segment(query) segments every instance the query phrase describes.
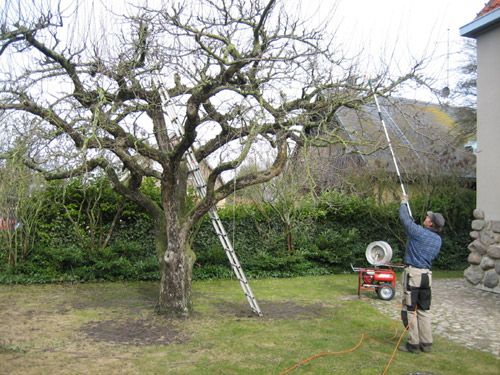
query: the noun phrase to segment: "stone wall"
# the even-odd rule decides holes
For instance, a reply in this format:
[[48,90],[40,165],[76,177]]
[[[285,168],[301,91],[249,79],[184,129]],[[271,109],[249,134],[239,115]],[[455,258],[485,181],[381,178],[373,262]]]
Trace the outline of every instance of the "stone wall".
[[496,293],[500,293],[500,221],[486,221],[483,210],[477,209],[473,213],[474,219],[472,222],[472,230],[470,234],[473,240],[468,247],[470,253],[468,257],[468,261],[470,265],[464,272],[465,279],[478,288]]

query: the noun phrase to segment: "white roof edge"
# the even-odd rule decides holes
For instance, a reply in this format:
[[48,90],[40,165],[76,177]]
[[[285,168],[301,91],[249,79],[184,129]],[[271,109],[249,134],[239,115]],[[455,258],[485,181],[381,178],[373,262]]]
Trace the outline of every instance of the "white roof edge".
[[486,29],[490,26],[500,21],[500,8],[498,8],[480,17],[465,25],[460,28],[460,35],[466,37],[474,37]]

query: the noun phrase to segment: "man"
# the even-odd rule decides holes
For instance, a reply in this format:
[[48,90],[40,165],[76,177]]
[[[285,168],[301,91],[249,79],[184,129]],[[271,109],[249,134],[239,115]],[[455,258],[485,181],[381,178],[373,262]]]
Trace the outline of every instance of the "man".
[[399,212],[400,220],[407,235],[407,242],[404,260],[405,266],[402,280],[404,293],[402,315],[403,324],[408,327],[408,339],[406,344],[400,347],[400,350],[413,353],[430,352],[432,344],[431,319],[430,307],[431,305],[432,261],[438,256],[442,242],[440,234],[446,222],[440,213],[428,212],[422,226],[415,224],[410,216],[408,206],[408,197],[403,195]]

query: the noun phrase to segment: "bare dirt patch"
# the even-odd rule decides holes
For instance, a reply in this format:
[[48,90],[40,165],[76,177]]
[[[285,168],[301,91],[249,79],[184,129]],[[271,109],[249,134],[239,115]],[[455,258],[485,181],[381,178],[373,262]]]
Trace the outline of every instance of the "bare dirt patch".
[[132,287],[125,289],[119,287],[119,284],[113,285],[107,289],[102,288],[100,284],[78,285],[73,288],[73,294],[65,295],[64,306],[60,306],[62,313],[66,309],[76,309],[80,310],[91,309],[122,309],[134,312],[144,308],[152,309],[157,301],[158,289],[153,283],[137,283]]
[[84,324],[80,329],[87,337],[95,341],[138,346],[149,345],[166,345],[176,343],[182,343],[187,341],[188,337],[175,329],[166,321],[162,324],[154,321],[141,319],[137,320],[116,320],[94,321]]
[[[322,317],[328,314],[331,310],[319,303],[305,305],[301,305],[288,301],[281,301],[277,302],[273,301],[259,301],[259,306],[263,314],[263,319],[281,320],[288,319],[308,319]],[[250,309],[248,304],[238,304],[225,301],[224,302],[220,302],[216,305],[219,312],[225,315],[232,315],[238,317],[257,317]]]

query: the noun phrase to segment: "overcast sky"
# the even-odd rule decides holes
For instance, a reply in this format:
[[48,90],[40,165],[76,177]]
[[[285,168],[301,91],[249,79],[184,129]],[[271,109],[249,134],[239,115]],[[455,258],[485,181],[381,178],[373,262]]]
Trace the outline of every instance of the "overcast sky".
[[[394,75],[407,72],[407,66],[426,56],[428,65],[425,74],[435,79],[435,89],[439,90],[445,86],[454,87],[458,77],[458,68],[463,61],[463,39],[459,34],[459,28],[473,20],[487,0],[280,0],[291,11],[300,12],[301,18],[308,19],[315,24],[325,25],[332,31],[336,31],[337,39],[343,49],[353,54],[362,51],[364,56],[360,60],[363,66],[362,70],[370,77],[384,64],[389,64]],[[68,27],[84,30],[87,37],[90,23],[108,26],[115,24],[108,13],[102,10],[106,7],[119,14],[128,14],[133,8],[126,4],[156,5],[161,2],[166,3],[178,2],[178,0],[62,0],[62,10],[77,9],[74,14],[78,20],[67,23]],[[23,0],[24,6],[31,8],[36,4],[56,3],[60,0]],[[426,92],[409,90],[405,92],[405,96],[432,99]],[[8,0],[1,7],[15,7],[16,1]],[[68,35],[80,35],[69,30]]]
[[[429,58],[429,65],[426,73],[436,79],[436,86],[454,86],[458,77],[458,68],[464,60],[463,47],[464,38],[459,36],[459,28],[473,20],[478,12],[483,8],[487,0],[338,0],[334,1],[316,0],[290,0],[299,4],[302,14],[312,17],[316,22],[323,23],[328,22],[331,28],[337,30],[337,34],[346,47],[350,47],[353,51],[362,50],[370,56],[366,61],[368,70],[375,69],[381,58],[386,62],[390,62],[393,70],[404,69],[412,60],[424,57]],[[333,6],[335,10],[333,19],[324,20],[324,16]],[[407,92],[417,98],[428,97],[427,93]]]
[[[458,77],[458,68],[464,60],[463,51],[463,39],[459,34],[459,28],[473,20],[478,12],[482,9],[487,0],[282,0],[290,10],[297,9],[303,18],[309,18],[316,24],[327,24],[331,31],[335,31],[344,49],[354,54],[362,50],[364,55],[363,62],[366,66],[366,73],[369,77],[383,63],[390,63],[392,71],[396,74],[406,72],[405,68],[416,60],[427,57],[428,67],[425,73],[436,80],[435,90],[447,86],[454,88]],[[419,99],[432,99],[428,92],[418,91],[406,91],[404,96],[413,96]],[[117,11],[123,10],[124,0],[119,0]],[[144,0],[143,3],[154,3],[158,0]],[[86,0],[94,5],[100,0]],[[105,4],[113,3],[115,1],[109,0]]]
[[[353,53],[362,50],[365,57],[360,61],[365,65],[366,75],[370,77],[384,63],[389,63],[394,74],[406,72],[408,65],[423,57],[428,57],[429,63],[426,74],[435,78],[435,90],[447,86],[454,88],[457,76],[457,70],[462,58],[463,40],[459,35],[459,28],[472,21],[485,4],[485,0],[281,0],[292,12],[297,11],[305,19],[309,18],[313,23],[325,25],[335,33],[343,47]],[[78,9],[73,14],[77,17],[64,24],[69,28],[66,33],[69,39],[82,37],[81,30],[87,36],[100,33],[89,31],[96,30],[91,24],[97,25],[114,26],[113,17],[103,11],[105,7],[111,8],[114,12],[128,14],[131,9],[126,3],[156,4],[162,0],[62,0],[63,5],[62,9]],[[429,93],[421,90],[406,90],[403,95],[416,99],[433,100]],[[34,4],[59,1],[57,0],[22,0],[23,4],[29,11]],[[0,0],[0,16],[2,11],[19,3],[17,0]],[[174,0],[164,0],[168,3]]]

